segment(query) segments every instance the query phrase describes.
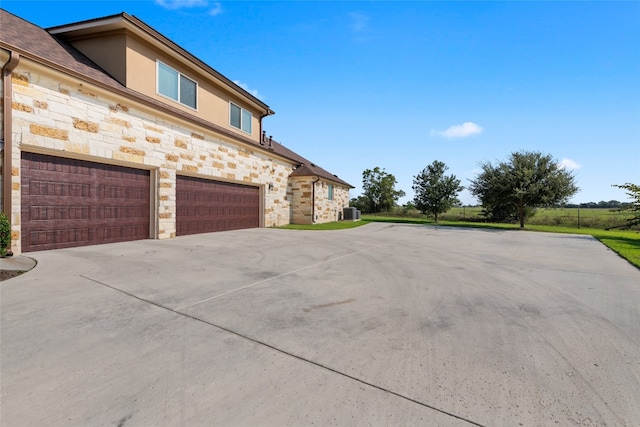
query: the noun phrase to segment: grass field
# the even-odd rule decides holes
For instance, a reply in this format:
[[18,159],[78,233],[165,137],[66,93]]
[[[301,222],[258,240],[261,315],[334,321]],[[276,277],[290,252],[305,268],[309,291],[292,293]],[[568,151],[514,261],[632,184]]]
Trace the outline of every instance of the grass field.
[[[604,229],[617,226],[624,224],[626,219],[633,215],[628,211],[622,211],[606,209],[597,209],[560,208],[556,209],[538,209],[535,215],[527,220],[525,224],[536,225],[549,225],[579,228],[589,228]],[[452,209],[446,213],[441,215],[440,219],[444,220],[453,221],[466,220],[471,221],[484,219],[480,215],[481,207],[458,207]]]

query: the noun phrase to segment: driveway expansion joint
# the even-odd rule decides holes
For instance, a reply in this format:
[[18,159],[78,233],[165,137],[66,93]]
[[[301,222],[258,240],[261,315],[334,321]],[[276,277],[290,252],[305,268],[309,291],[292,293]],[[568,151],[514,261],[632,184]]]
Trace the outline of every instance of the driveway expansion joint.
[[[152,305],[170,312],[207,325],[236,336],[257,345],[263,346],[279,353],[309,364],[380,391],[387,393],[407,401],[478,427],[486,427],[484,425],[426,403],[407,396],[340,371],[323,364],[287,351],[257,339],[217,324],[208,321],[187,313],[163,305],[140,297],[116,287],[83,275],[79,276],[83,278],[97,284],[126,295],[127,296]],[[355,254],[363,251],[358,251],[353,253],[344,255],[340,257],[325,261],[314,266]],[[312,267],[308,266],[296,271]],[[272,279],[267,279],[258,283],[261,283]],[[197,304],[193,304],[187,307],[193,306]],[[291,274],[292,272],[284,274]]]
[[175,310],[181,310],[195,306],[206,302],[226,296],[230,294],[252,288],[267,282],[312,268],[329,263],[364,252],[396,242],[394,241],[388,241],[377,245],[356,251],[347,253],[336,257],[330,258],[320,262],[306,266],[261,280],[257,282],[224,292],[210,297],[197,302],[176,308]]

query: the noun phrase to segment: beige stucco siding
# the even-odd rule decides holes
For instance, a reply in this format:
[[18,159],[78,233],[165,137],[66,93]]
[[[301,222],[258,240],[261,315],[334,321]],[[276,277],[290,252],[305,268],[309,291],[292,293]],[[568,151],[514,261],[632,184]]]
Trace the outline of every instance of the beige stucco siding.
[[[260,132],[260,112],[252,108],[241,100],[212,82],[203,74],[198,73],[196,69],[187,67],[170,56],[157,51],[141,40],[131,36],[127,38],[126,48],[127,68],[126,77],[127,87],[151,97],[186,112],[223,127],[233,132],[259,142]],[[197,83],[197,108],[194,109],[162,95],[157,92],[157,61],[160,61]],[[229,120],[229,105],[230,101],[252,113],[252,133],[248,133],[231,126]]]
[[[167,52],[161,52],[147,42],[133,35],[122,30],[84,39],[73,40],[72,44],[122,84],[127,87],[178,109],[206,120],[257,142],[261,136],[260,121],[261,112],[213,80],[211,76],[198,67],[188,66],[183,62]],[[197,83],[197,105],[195,109],[157,93],[157,61],[160,61]],[[252,133],[247,133],[230,125],[229,114],[229,105],[230,101],[252,113]]]
[[16,170],[12,183],[14,252],[20,253],[20,154],[22,150],[116,164],[152,170],[157,179],[155,191],[157,203],[157,238],[169,238],[175,236],[175,183],[177,174],[189,175],[238,183],[261,187],[263,196],[263,226],[269,226],[289,224],[290,202],[287,195],[287,179],[294,166],[291,162],[251,146],[245,145],[175,118],[155,112],[144,106],[53,72],[49,72],[24,60],[12,75],[13,87],[13,140],[16,147],[13,152],[13,165]]
[[127,38],[123,31],[104,34],[100,36],[92,38],[79,40],[73,42],[74,46],[102,68],[111,76],[125,86],[127,85],[126,64],[127,57],[122,54],[126,48]]

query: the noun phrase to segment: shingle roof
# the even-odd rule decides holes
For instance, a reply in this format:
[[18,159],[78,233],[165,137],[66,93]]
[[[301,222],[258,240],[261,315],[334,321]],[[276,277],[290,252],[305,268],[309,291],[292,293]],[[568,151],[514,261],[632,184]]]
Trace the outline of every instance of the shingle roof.
[[93,62],[78,51],[72,46],[51,36],[47,31],[0,8],[0,42],[15,51],[52,67],[76,74],[114,88],[121,89],[122,85],[112,78]]
[[273,148],[275,152],[298,163],[299,165],[289,176],[317,176],[330,181],[346,186],[350,188],[354,188],[352,185],[341,179],[336,175],[332,174],[324,169],[305,158],[290,150],[281,144],[273,140]]
[[0,8],[0,46],[18,53],[22,56],[75,77],[111,90],[121,95],[129,97],[158,109],[183,118],[237,140],[283,157],[305,167],[293,171],[291,176],[317,176],[352,188],[354,187],[339,178],[277,142],[273,140],[270,145],[258,143],[248,138],[238,135],[219,126],[125,87],[72,46],[61,39],[50,34],[44,29],[33,24]]

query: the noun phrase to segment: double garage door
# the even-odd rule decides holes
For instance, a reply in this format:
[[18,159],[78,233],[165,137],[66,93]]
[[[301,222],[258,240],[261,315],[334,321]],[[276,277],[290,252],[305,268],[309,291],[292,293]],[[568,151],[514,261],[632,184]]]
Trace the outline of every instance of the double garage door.
[[[26,252],[146,239],[150,237],[151,205],[151,184],[150,171],[31,153],[23,153],[21,163],[21,184],[22,250]],[[182,235],[254,227],[259,227],[259,188],[178,176],[177,186],[177,234]]]

